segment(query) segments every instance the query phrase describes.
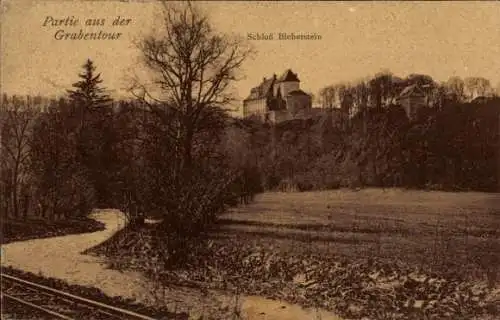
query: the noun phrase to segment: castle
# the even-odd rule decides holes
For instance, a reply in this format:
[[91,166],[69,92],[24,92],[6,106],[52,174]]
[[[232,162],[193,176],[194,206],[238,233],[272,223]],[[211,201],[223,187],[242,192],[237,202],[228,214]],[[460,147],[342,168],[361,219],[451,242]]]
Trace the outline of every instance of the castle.
[[252,88],[250,94],[243,102],[243,116],[248,117],[255,116],[264,121],[275,123],[294,119],[305,118],[309,118],[312,114],[312,97],[300,89],[300,81],[297,74],[288,69],[278,78],[275,73],[270,79],[264,78],[262,82],[256,87]]

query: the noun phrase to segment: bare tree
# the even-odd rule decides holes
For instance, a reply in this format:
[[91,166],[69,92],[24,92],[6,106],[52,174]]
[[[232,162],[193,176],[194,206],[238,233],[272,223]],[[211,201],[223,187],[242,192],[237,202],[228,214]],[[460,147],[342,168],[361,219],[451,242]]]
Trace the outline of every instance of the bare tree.
[[382,71],[374,75],[376,76],[368,82],[369,94],[369,98],[372,107],[381,108],[388,104],[392,99],[395,95],[395,86],[393,82],[393,74],[389,71]]
[[464,79],[465,89],[467,95],[469,99],[473,99],[480,96],[486,96],[492,93],[492,89],[491,84],[489,80],[482,77],[469,77]]
[[20,194],[29,177],[28,169],[29,153],[32,126],[37,116],[35,108],[27,102],[13,96],[11,103],[3,103],[1,113],[2,113],[0,146],[2,156],[1,164],[2,176],[5,187],[3,198],[5,202],[4,207],[16,217],[20,217]]
[[188,2],[180,5],[170,4],[164,4],[164,28],[161,35],[147,37],[138,44],[145,64],[154,76],[153,80],[156,88],[160,94],[155,96],[154,90],[148,90],[145,86],[135,82],[131,89],[135,96],[141,98],[153,112],[162,112],[161,108],[168,107],[174,122],[168,133],[176,142],[180,157],[180,170],[191,167],[192,161],[192,154],[195,135],[213,125],[210,120],[233,100],[229,90],[231,83],[237,80],[237,71],[245,60],[252,52],[241,40],[215,33],[206,16]]
[[203,229],[216,215],[224,210],[224,200],[232,183],[241,173],[230,167],[220,144],[227,122],[229,104],[234,100],[231,90],[232,83],[238,80],[238,71],[244,62],[254,51],[241,39],[218,33],[213,29],[206,15],[189,2],[164,4],[161,32],[146,37],[137,43],[142,59],[152,78],[152,84],[147,84],[135,78],[130,88],[131,93],[140,100],[144,113],[141,141],[144,152],[144,187],[138,199],[146,214],[160,215],[164,218],[159,227],[161,235],[168,235],[172,254],[180,254],[186,247],[183,243]]
[[447,93],[452,96],[455,101],[462,102],[465,98],[465,84],[463,80],[459,77],[455,76],[449,78],[445,85]]
[[366,81],[361,80],[355,84],[353,89],[354,95],[354,103],[356,106],[358,110],[356,111],[361,111],[365,109],[368,102],[369,90],[368,83],[367,85]]
[[335,97],[336,91],[335,87],[330,85],[321,89],[318,94],[320,102],[323,108],[327,108],[331,109],[334,107],[335,101]]

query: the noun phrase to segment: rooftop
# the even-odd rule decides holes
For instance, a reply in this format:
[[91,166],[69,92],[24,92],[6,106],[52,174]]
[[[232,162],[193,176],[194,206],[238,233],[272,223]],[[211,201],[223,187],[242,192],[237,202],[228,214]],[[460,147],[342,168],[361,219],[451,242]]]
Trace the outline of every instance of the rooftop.
[[417,95],[421,96],[425,96],[425,94],[419,86],[415,84],[408,86],[400,93],[399,98],[404,98],[404,97]]
[[287,69],[278,79],[277,82],[286,82],[290,81],[295,82],[300,82],[296,73],[293,73],[291,69]]

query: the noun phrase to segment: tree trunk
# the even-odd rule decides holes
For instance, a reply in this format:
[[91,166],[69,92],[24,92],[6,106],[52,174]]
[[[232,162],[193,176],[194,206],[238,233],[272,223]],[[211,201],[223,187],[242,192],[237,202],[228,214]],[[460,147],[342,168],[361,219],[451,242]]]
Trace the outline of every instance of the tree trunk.
[[[13,208],[14,212],[13,213],[15,218],[18,218],[19,216],[19,208],[18,197],[18,193],[17,191],[18,185],[17,181],[15,181],[13,187],[12,198],[13,196]],[[14,176],[17,177],[17,176],[18,175]],[[18,179],[16,178],[15,178],[16,180]]]
[[47,209],[45,205],[41,204],[40,207],[42,219],[43,217],[44,221],[47,217]]
[[[192,165],[192,150],[193,134],[192,129],[188,128],[186,132],[185,138],[183,144],[183,157],[182,161],[183,165],[182,168],[188,171],[191,169]],[[185,174],[183,170],[182,169],[183,174]]]
[[26,220],[28,218],[29,204],[29,196],[27,194],[23,195],[24,199],[23,199],[24,201],[23,206],[24,204],[23,211],[23,218]]
[[497,138],[497,191],[500,192],[500,115],[499,113],[498,119]]
[[53,194],[54,196],[52,198],[52,220],[57,220],[58,216],[57,218],[58,211],[57,206],[57,194],[55,191]]

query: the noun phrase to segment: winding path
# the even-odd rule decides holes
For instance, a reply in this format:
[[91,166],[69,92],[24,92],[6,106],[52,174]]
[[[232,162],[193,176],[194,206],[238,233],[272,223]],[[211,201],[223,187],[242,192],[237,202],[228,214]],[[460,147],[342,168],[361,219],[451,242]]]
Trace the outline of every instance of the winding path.
[[[158,297],[150,290],[156,286],[139,273],[127,271],[123,272],[107,268],[106,264],[103,258],[80,254],[85,250],[103,242],[125,226],[125,220],[123,214],[116,210],[102,210],[92,216],[96,220],[103,222],[106,226],[105,230],[91,233],[30,240],[11,243],[3,245],[2,265],[49,277],[57,278],[72,284],[95,287],[103,291],[108,296],[119,296],[135,299],[139,302],[147,304],[158,304]],[[197,290],[185,288],[168,288],[165,296],[160,300],[173,311],[182,312],[189,312],[195,319],[201,315],[208,315],[218,318],[225,317],[221,313],[221,306],[226,306],[227,312],[234,308],[235,298],[218,294],[203,294]],[[341,319],[327,312],[305,310],[297,306],[258,297],[240,297],[240,308],[245,319],[305,320],[310,319],[337,320]]]

